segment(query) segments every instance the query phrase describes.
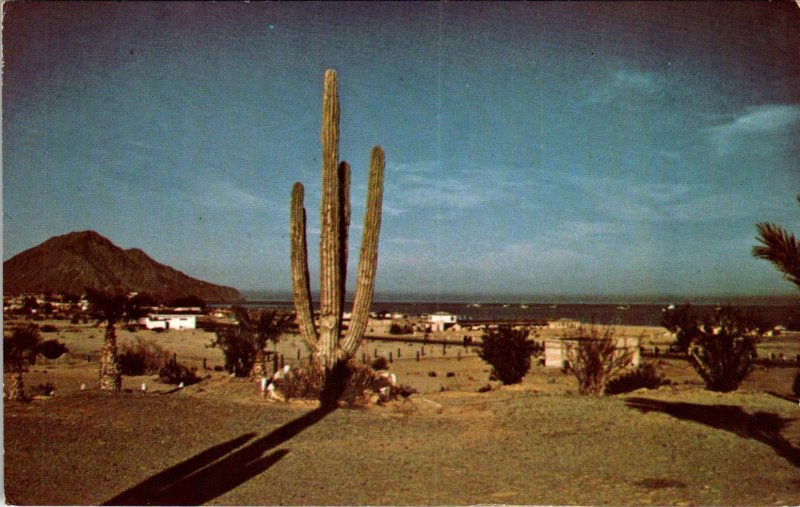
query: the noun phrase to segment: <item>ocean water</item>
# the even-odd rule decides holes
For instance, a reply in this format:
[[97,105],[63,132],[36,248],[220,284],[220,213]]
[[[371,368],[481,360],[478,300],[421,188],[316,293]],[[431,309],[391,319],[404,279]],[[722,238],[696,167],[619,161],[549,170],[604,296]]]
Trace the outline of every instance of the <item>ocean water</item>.
[[[414,315],[428,314],[441,311],[457,315],[460,320],[501,321],[538,321],[564,318],[578,320],[584,323],[657,326],[661,324],[665,307],[671,304],[678,305],[689,302],[698,313],[713,311],[719,305],[729,305],[749,314],[756,315],[776,325],[788,322],[789,318],[800,314],[800,299],[788,297],[772,298],[708,298],[672,299],[668,296],[640,297],[549,296],[525,300],[518,297],[434,296],[422,294],[418,295],[403,294],[399,295],[376,294],[372,306],[372,311],[379,312],[386,311]],[[246,306],[288,309],[293,308],[290,294],[259,291],[242,291],[247,299]],[[352,302],[345,304],[346,311],[350,309]]]

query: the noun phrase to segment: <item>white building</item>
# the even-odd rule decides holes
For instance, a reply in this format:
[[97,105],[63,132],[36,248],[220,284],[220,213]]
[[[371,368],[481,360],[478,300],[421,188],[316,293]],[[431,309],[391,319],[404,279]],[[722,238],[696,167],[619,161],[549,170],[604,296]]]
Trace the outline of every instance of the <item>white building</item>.
[[[563,368],[566,362],[574,363],[578,347],[581,341],[592,340],[592,338],[552,338],[545,340],[544,347],[544,352],[545,366]],[[619,338],[611,338],[616,341],[616,354],[620,355],[630,354],[631,358],[631,365],[638,366],[641,360],[640,352],[641,340],[637,337],[617,337]]]
[[548,322],[548,328],[553,329],[576,329],[581,326],[581,322],[577,320],[565,318],[561,318],[556,320]]
[[446,312],[436,312],[428,316],[428,324],[432,332],[443,331],[457,324],[457,316]]
[[196,329],[197,325],[197,315],[191,314],[151,314],[140,321],[145,325],[147,329]]

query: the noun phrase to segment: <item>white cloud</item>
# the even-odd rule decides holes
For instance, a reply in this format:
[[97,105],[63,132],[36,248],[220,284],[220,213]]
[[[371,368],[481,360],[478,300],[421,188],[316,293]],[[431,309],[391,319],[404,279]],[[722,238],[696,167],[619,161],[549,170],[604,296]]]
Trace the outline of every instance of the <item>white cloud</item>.
[[710,133],[711,141],[715,147],[717,156],[724,156],[737,147],[742,145],[742,136],[757,135],[780,135],[788,132],[792,128],[800,123],[800,105],[790,105],[772,104],[746,108],[744,112],[733,115],[727,122],[707,127],[706,131]]
[[448,209],[461,210],[478,207],[492,203],[500,196],[497,186],[489,187],[485,186],[488,170],[474,171],[461,171],[461,174],[455,175],[446,170],[440,161],[422,161],[414,164],[401,164],[389,169],[391,176],[387,185],[386,197],[384,208],[391,215],[399,215],[413,208],[431,208],[439,210]]
[[709,130],[725,134],[746,133],[767,133],[788,128],[800,122],[800,105],[767,105],[748,108],[746,112],[735,116],[730,122],[710,127]]
[[262,209],[270,206],[270,202],[266,199],[238,187],[232,181],[217,179],[203,179],[194,183],[193,187],[190,191],[192,201],[196,204],[202,206],[221,209],[239,209],[243,208],[252,209],[260,208]]
[[587,98],[590,104],[605,104],[628,97],[633,94],[652,95],[662,92],[665,88],[665,79],[657,73],[622,68],[600,80],[593,78],[584,85],[588,89]]
[[662,90],[663,86],[662,79],[656,73],[623,69],[615,73],[612,85],[617,89],[626,90],[633,90],[645,93],[656,93]]
[[380,241],[384,243],[404,245],[415,246],[423,246],[430,245],[433,243],[431,241],[414,238],[400,237],[391,237]]

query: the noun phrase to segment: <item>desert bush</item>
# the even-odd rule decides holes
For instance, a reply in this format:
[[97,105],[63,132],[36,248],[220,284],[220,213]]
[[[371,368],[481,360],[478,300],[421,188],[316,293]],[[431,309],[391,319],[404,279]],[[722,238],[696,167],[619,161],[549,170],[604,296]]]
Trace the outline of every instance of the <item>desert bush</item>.
[[389,367],[389,362],[385,357],[381,356],[372,361],[371,366],[372,370],[387,370]]
[[390,334],[397,335],[413,334],[414,332],[413,326],[411,324],[405,323],[402,324],[393,322],[390,326],[389,331]]
[[498,379],[504,384],[512,384],[519,383],[529,370],[531,365],[531,355],[537,351],[537,344],[528,338],[528,331],[518,330],[505,326],[498,329],[489,331],[483,338],[483,345],[477,354],[492,367],[491,375]]
[[296,368],[273,379],[273,383],[277,391],[281,393],[285,399],[319,399],[323,401],[340,401],[350,407],[364,407],[374,400],[383,403],[402,397],[407,397],[416,392],[412,387],[404,385],[393,385],[388,375],[380,374],[368,366],[352,361],[344,363],[338,363],[327,376],[324,371],[316,367]]
[[663,385],[669,385],[671,382],[657,371],[657,364],[652,362],[642,364],[635,368],[612,379],[606,384],[605,394],[618,394],[630,392],[642,388],[651,389],[655,389]]
[[122,345],[118,359],[120,366],[121,373],[124,375],[136,375],[153,374],[158,373],[161,369],[170,359],[170,353],[164,349],[153,340],[145,340],[137,336],[133,343],[127,342]]
[[289,328],[293,316],[272,310],[249,311],[242,307],[232,307],[238,323],[236,326],[224,328],[217,331],[215,340],[211,343],[211,347],[220,347],[225,357],[225,369],[237,377],[254,376],[260,376],[266,374],[265,349],[269,342],[277,343],[282,332]]
[[741,313],[729,307],[724,307],[708,314],[688,320],[684,325],[691,328],[689,332],[693,337],[689,349],[689,361],[704,381],[708,390],[726,392],[736,390],[752,369],[752,359],[756,354],[755,346],[763,330],[769,326],[758,319]]
[[34,386],[30,389],[30,396],[51,396],[54,392],[56,387],[53,382],[44,382],[46,383],[41,383]]
[[164,367],[159,370],[159,380],[163,383],[175,385],[182,383],[186,386],[196,383],[200,381],[199,377],[196,375],[195,370],[179,363],[175,360],[169,360]]
[[569,350],[571,371],[577,380],[580,393],[598,395],[603,393],[611,380],[630,366],[633,358],[633,351],[629,349],[619,349],[615,338],[613,329],[609,328],[602,332],[593,326],[587,330],[581,327],[575,332],[576,336],[569,337],[578,343]]
[[238,326],[233,328],[222,330],[218,332],[212,346],[221,348],[225,358],[224,367],[227,372],[233,374],[237,377],[245,377],[249,375],[255,362],[257,352],[253,344],[253,336],[249,331]]
[[41,355],[48,359],[53,360],[58,358],[69,351],[65,344],[55,339],[50,339],[42,342],[39,347],[38,350]]
[[53,333],[58,331],[57,327],[53,325],[47,324],[41,327],[40,331],[43,333]]

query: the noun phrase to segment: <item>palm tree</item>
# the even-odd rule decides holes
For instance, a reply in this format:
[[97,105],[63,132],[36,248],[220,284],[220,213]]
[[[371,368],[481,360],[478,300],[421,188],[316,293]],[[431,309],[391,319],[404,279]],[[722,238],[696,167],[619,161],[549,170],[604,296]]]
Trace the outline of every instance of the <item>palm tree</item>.
[[[800,288],[800,244],[793,234],[776,224],[764,222],[756,225],[759,234],[756,238],[762,245],[754,246],[752,252],[755,257],[768,260],[790,281]],[[796,198],[800,204],[800,193]]]
[[4,338],[3,348],[4,360],[4,369],[12,373],[9,389],[9,399],[20,401],[24,399],[24,395],[23,372],[26,371],[28,366],[35,363],[37,353],[37,349],[41,339],[38,329],[32,325],[19,328],[14,330],[9,338]]
[[272,342],[275,348],[274,352],[277,356],[277,344],[281,335],[288,327],[292,319],[292,315],[281,314],[274,310],[259,310],[252,313],[241,307],[234,307],[234,312],[241,331],[246,334],[254,350],[254,356],[250,376],[255,379],[266,375],[267,371],[266,359],[268,342]]
[[4,337],[3,348],[3,362],[4,370],[12,374],[9,389],[9,398],[13,400],[23,400],[25,396],[24,391],[23,374],[29,366],[36,363],[37,357],[41,354],[50,359],[56,359],[68,350],[63,343],[53,340],[42,341],[38,328],[34,324],[14,329],[9,337]]
[[275,310],[264,310],[250,311],[238,305],[232,308],[237,324],[227,329],[218,331],[216,344],[222,347],[226,358],[226,369],[237,376],[244,376],[249,375],[254,378],[259,378],[265,375],[267,371],[266,360],[268,342],[273,342],[276,348],[280,335],[289,327],[293,316],[279,313]]
[[146,313],[140,303],[143,299],[137,296],[131,297],[122,294],[112,295],[102,291],[89,288],[85,288],[90,306],[90,312],[98,323],[106,322],[104,341],[101,355],[98,385],[99,389],[103,390],[120,391],[122,376],[118,358],[115,325],[119,322],[125,324],[142,316]]

